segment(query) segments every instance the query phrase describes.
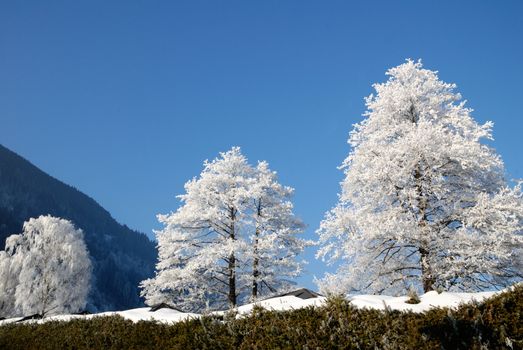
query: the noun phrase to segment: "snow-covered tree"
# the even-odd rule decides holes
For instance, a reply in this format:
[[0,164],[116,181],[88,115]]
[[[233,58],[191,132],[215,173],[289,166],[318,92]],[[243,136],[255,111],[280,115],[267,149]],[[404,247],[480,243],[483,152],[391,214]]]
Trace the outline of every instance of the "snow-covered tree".
[[15,315],[15,292],[18,281],[19,270],[16,264],[13,264],[11,257],[6,251],[0,251],[0,317],[4,317],[6,318]]
[[238,252],[244,250],[245,241],[239,236],[244,214],[248,200],[248,185],[253,172],[239,148],[234,148],[210,162],[205,161],[204,169],[198,178],[194,178],[185,184],[185,194],[178,196],[183,204],[177,211],[167,215],[158,215],[159,221],[165,225],[164,229],[156,232],[159,252],[159,259],[155,278],[144,281],[142,294],[149,305],[162,301],[172,302],[188,310],[198,310],[204,308],[208,302],[210,307],[217,308],[236,305],[238,292],[237,287]]
[[49,216],[40,216],[24,223],[22,233],[18,235],[11,235],[6,241],[6,252],[2,255],[5,260],[9,260],[8,264],[11,271],[17,271],[17,279],[14,294],[14,305],[17,314],[27,315],[36,313],[44,315],[75,312],[85,307],[88,293],[91,273],[91,262],[83,238],[83,234],[81,230],[75,228],[72,223],[66,220]]
[[[196,311],[205,308],[217,309],[236,306],[239,301],[247,298],[255,284],[263,283],[271,288],[277,289],[286,284],[282,279],[296,275],[300,270],[300,264],[291,261],[303,248],[303,244],[293,237],[303,224],[292,215],[292,206],[289,200],[291,189],[277,185],[274,173],[269,171],[265,162],[257,168],[251,167],[237,146],[210,162],[206,161],[201,175],[185,184],[185,194],[179,196],[182,204],[175,213],[157,216],[166,228],[156,232],[159,254],[155,277],[142,282],[142,294],[149,305],[164,302],[173,303],[186,310]],[[272,268],[267,260],[270,251],[271,255]],[[265,185],[260,185],[259,181],[265,181]]]
[[424,69],[421,63],[409,61],[388,71],[390,79],[382,84],[375,84],[376,94],[366,98],[367,111],[362,122],[354,126],[349,139],[352,151],[342,165],[345,175],[338,204],[327,214],[318,231],[322,247],[316,256],[342,262],[336,274],[328,274],[320,283],[323,289],[338,292],[361,290],[398,293],[414,285],[426,291],[439,287],[456,290],[477,290],[503,286],[521,276],[514,263],[521,260],[523,204],[519,186],[508,188],[505,180],[503,162],[493,149],[481,141],[492,139],[491,122],[480,125],[471,116],[472,110],[465,107],[460,95],[454,91],[456,85],[440,82],[436,72]]
[[250,189],[252,206],[251,210],[253,221],[253,234],[251,238],[251,255],[249,259],[252,265],[252,272],[250,277],[252,282],[251,299],[255,300],[261,296],[288,289],[293,284],[290,279],[297,276],[301,273],[302,263],[297,260],[297,256],[310,243],[296,236],[304,230],[304,223],[294,215],[291,199],[294,191],[292,187],[282,186],[277,180],[276,173],[270,170],[267,162],[263,161],[258,163],[253,183]]

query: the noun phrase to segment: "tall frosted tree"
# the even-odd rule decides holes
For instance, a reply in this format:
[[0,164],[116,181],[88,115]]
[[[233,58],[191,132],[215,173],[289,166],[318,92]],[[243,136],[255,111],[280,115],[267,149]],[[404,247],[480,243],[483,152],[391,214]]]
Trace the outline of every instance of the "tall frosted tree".
[[178,196],[183,204],[177,211],[167,215],[159,215],[159,221],[165,225],[164,230],[156,232],[158,242],[159,258],[156,277],[143,282],[143,294],[150,305],[160,301],[169,301],[189,310],[198,310],[206,306],[206,301],[213,307],[235,306],[238,292],[236,288],[238,263],[237,258],[238,252],[244,249],[243,241],[239,239],[242,219],[247,204],[249,179],[252,175],[252,169],[238,147],[234,148],[212,161],[204,163],[204,168],[199,178],[195,178],[185,184],[185,194]]
[[[14,290],[14,313],[26,315],[35,314],[45,315],[76,312],[85,307],[89,290],[91,273],[91,262],[83,238],[83,234],[81,230],[75,228],[72,223],[66,220],[49,216],[40,216],[24,223],[22,233],[18,235],[11,235],[6,241],[6,250],[2,255],[2,260],[10,262],[2,265],[2,269],[7,266],[10,271],[2,271],[1,274],[11,275],[8,291],[12,292],[14,281],[16,286]],[[12,278],[12,271],[17,271],[16,282]]]
[[409,61],[388,71],[388,82],[374,85],[376,92],[366,99],[367,110],[363,121],[355,125],[350,134],[349,143],[352,149],[341,167],[345,173],[338,204],[327,214],[318,231],[322,246],[316,257],[341,262],[337,274],[327,274],[320,284],[325,291],[344,292],[352,290],[399,293],[414,285],[425,291],[440,287],[452,290],[478,290],[503,286],[522,277],[515,263],[521,261],[523,205],[519,185],[510,189],[507,184],[502,159],[483,141],[492,139],[492,123],[478,124],[471,116],[472,110],[466,107],[459,94],[454,91],[456,86],[439,80],[436,72],[423,69],[421,62]]
[[[163,230],[156,232],[159,254],[155,277],[142,282],[142,294],[149,305],[161,302],[173,303],[186,310],[197,311],[207,308],[216,309],[235,306],[249,295],[254,279],[257,283],[263,280],[277,288],[280,284],[276,283],[277,277],[266,271],[265,252],[275,245],[292,242],[279,237],[267,238],[274,232],[280,236],[292,232],[297,232],[297,220],[293,221],[289,218],[270,229],[265,223],[271,215],[274,221],[279,220],[269,206],[276,206],[278,199],[269,199],[270,190],[257,185],[261,177],[257,168],[251,167],[237,146],[210,162],[206,161],[201,175],[185,184],[185,194],[179,196],[182,204],[177,211],[167,215],[159,215],[159,219],[165,226]],[[265,219],[255,217],[257,204],[261,197],[265,201],[260,207]],[[299,272],[299,264],[295,264],[295,271],[280,269],[284,277]],[[300,248],[282,247],[280,251],[297,252]],[[290,205],[282,197],[280,200],[282,207]],[[293,259],[294,256],[274,256],[274,259],[284,258]],[[257,266],[256,278],[250,268]],[[276,186],[277,191],[290,191]],[[285,213],[277,214],[284,217],[292,206]],[[260,252],[255,256],[254,251]]]
[[269,164],[263,161],[258,164],[250,191],[252,206],[251,210],[254,227],[250,245],[252,247],[250,259],[252,266],[251,278],[252,282],[251,299],[255,300],[261,296],[288,289],[294,284],[290,281],[301,273],[302,263],[298,261],[297,257],[309,243],[297,235],[303,232],[304,226],[303,222],[294,215],[291,199],[294,191],[291,187],[283,186],[278,182],[276,173],[269,169]]

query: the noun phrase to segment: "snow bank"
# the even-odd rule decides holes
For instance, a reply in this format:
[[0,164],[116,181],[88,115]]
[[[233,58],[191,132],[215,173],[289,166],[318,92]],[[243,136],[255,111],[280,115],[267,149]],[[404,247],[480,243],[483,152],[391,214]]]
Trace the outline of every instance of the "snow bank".
[[[487,298],[491,297],[499,292],[458,293],[439,293],[432,291],[420,296],[420,303],[416,304],[410,304],[405,302],[410,298],[405,296],[396,297],[381,295],[350,295],[346,298],[357,308],[366,308],[382,310],[386,307],[392,310],[419,312],[424,312],[436,307],[444,307],[455,308],[461,304],[468,303],[475,301],[480,302]],[[235,310],[241,315],[249,314],[255,305],[268,310],[280,311],[284,311],[303,308],[310,306],[318,307],[325,304],[326,298],[322,297],[307,299],[302,299],[292,296],[283,296],[241,306]],[[214,314],[225,314],[224,310]]]
[[[424,312],[436,307],[442,307],[455,308],[462,304],[475,301],[480,302],[501,292],[454,293],[446,292],[439,293],[432,291],[420,296],[420,303],[416,304],[410,304],[406,302],[410,298],[406,296],[396,297],[381,295],[348,295],[347,298],[356,308],[366,308],[384,310],[386,307],[392,310],[417,312]],[[268,310],[280,311],[284,311],[303,308],[310,306],[316,307],[324,305],[326,298],[321,297],[306,299],[302,299],[292,296],[284,296],[241,306],[235,310],[242,315],[250,313],[255,305],[259,306]],[[223,310],[214,314],[221,314],[225,313]]]
[[149,307],[145,307],[116,312],[108,312],[91,315],[87,315],[88,318],[99,316],[106,316],[119,315],[134,322],[143,321],[155,321],[165,323],[173,323],[183,321],[188,319],[201,317],[199,314],[189,313],[180,312],[180,311],[167,308],[163,308],[153,312],[151,312]]
[[[240,315],[245,315],[250,313],[255,306],[261,307],[267,310],[280,311],[285,311],[303,308],[310,306],[322,306],[326,299],[327,298],[321,297],[307,299],[303,299],[293,296],[283,296],[264,300],[253,303],[240,306],[234,309]],[[223,315],[229,311],[218,311],[211,314],[218,315]]]
[[[480,302],[501,292],[455,293],[444,292],[439,294],[433,291],[420,296],[420,304],[407,304],[408,296],[396,297],[380,295],[348,295],[348,299],[356,308],[366,308],[382,310],[389,308],[393,310],[419,312],[424,312],[432,308],[439,307],[455,308],[460,305],[474,301]],[[47,317],[42,320],[29,320],[23,322],[36,322],[40,323],[54,320],[65,321],[81,318],[89,319],[94,317],[119,315],[134,322],[143,321],[155,321],[163,323],[174,323],[189,319],[200,318],[201,314],[186,313],[168,308],[163,308],[153,312],[147,307],[115,312],[106,312],[89,315],[60,315]],[[248,315],[256,305],[268,310],[285,311],[299,309],[311,306],[318,307],[325,304],[326,298],[321,296],[316,298],[302,299],[295,296],[282,296],[240,306],[235,309],[239,317]],[[14,318],[0,321],[0,325],[15,322],[22,318]],[[211,315],[222,316],[228,311],[219,311],[211,313]]]
[[435,291],[432,291],[420,296],[420,303],[416,304],[410,304],[405,302],[410,298],[405,296],[397,297],[374,295],[349,295],[347,300],[350,300],[351,304],[359,308],[367,308],[383,310],[387,307],[393,310],[419,312],[423,312],[436,307],[444,307],[455,308],[461,304],[476,301],[480,302],[494,295],[499,292],[458,293],[451,293],[443,292],[439,294]]
[[[194,318],[200,317],[199,314],[181,312],[176,310],[166,308],[160,309],[154,312],[151,312],[149,307],[142,308],[139,308],[122,311],[113,311],[87,315],[61,315],[51,316],[38,320],[28,320],[23,322],[31,322],[42,323],[52,321],[67,321],[75,319],[90,319],[95,317],[99,317],[119,315],[134,322],[143,321],[155,321],[163,323],[174,323]],[[0,326],[9,323],[16,322],[22,318],[13,318],[0,321]]]

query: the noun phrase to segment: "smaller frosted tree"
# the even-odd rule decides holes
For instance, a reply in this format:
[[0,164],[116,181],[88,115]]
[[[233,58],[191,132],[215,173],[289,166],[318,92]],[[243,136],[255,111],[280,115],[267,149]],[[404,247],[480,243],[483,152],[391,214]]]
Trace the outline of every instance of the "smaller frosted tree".
[[11,257],[6,251],[0,251],[0,317],[10,317],[15,315],[15,292],[18,281],[19,268],[14,263],[13,265]]
[[254,229],[254,233],[251,238],[251,250],[245,253],[252,265],[252,273],[250,277],[252,282],[251,299],[254,300],[261,296],[289,289],[293,284],[292,279],[300,274],[303,264],[296,259],[306,246],[312,244],[296,236],[304,231],[304,223],[294,215],[291,199],[294,189],[278,183],[276,173],[270,170],[267,162],[263,161],[258,164],[252,186],[250,188],[251,202],[252,206],[251,210]]
[[240,302],[286,289],[291,283],[289,279],[301,273],[301,263],[296,261],[296,257],[308,243],[295,236],[303,231],[303,223],[293,215],[290,198],[294,189],[278,184],[275,173],[269,170],[267,162],[261,162],[256,169],[250,165],[236,146],[211,162],[206,161],[201,175],[185,184],[186,193],[180,196],[182,204],[177,211],[167,215],[159,215],[159,219],[166,227],[157,233],[159,256],[155,277],[142,282],[142,294],[149,305],[164,302],[171,302],[186,310],[198,311],[204,308],[219,309],[227,306],[234,307]]
[[25,315],[34,314],[46,315],[76,312],[85,307],[90,284],[91,270],[91,262],[83,238],[83,232],[75,228],[72,223],[66,220],[50,216],[41,216],[37,219],[33,218],[23,224],[23,232],[19,235],[10,236],[6,242],[6,253],[10,261],[10,268],[18,271],[18,279],[14,295],[14,301],[17,312]]
[[183,204],[177,211],[167,215],[158,215],[159,221],[165,225],[164,229],[156,232],[159,252],[159,261],[156,267],[157,272],[154,278],[142,282],[142,294],[146,299],[146,303],[151,304],[163,301],[173,302],[186,310],[197,311],[207,307],[213,308],[234,307],[237,303],[237,297],[240,292],[237,288],[238,253],[245,249],[245,241],[241,237],[242,224],[247,202],[249,180],[252,176],[252,169],[238,147],[234,147],[230,151],[221,153],[219,157],[212,161],[205,161],[203,170],[199,177],[193,179],[185,184],[185,194],[178,196]]

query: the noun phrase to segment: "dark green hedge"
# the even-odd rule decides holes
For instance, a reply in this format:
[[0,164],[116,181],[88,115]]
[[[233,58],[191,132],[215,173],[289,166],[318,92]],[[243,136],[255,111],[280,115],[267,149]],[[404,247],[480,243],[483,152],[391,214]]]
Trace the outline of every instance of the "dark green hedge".
[[405,313],[394,311],[360,310],[353,307],[345,300],[333,298],[322,308],[309,308],[288,312],[273,312],[256,309],[251,316],[237,320],[232,319],[224,322],[210,318],[187,321],[171,325],[165,325],[152,322],[142,322],[134,323],[117,316],[65,322],[50,322],[43,324],[13,324],[0,327],[0,349],[244,349],[442,349],[523,349],[523,286],[518,286],[512,292],[504,293],[482,304],[465,305],[456,310],[435,309],[423,314]]

